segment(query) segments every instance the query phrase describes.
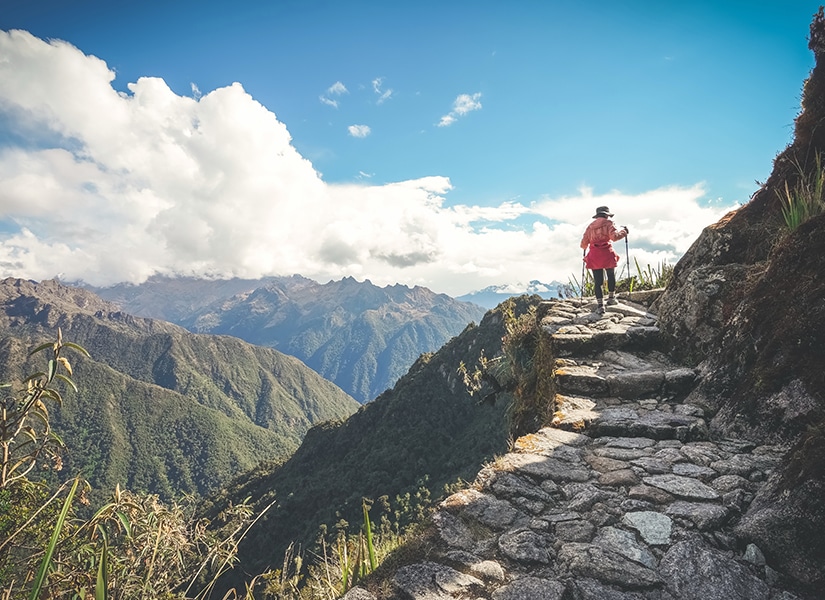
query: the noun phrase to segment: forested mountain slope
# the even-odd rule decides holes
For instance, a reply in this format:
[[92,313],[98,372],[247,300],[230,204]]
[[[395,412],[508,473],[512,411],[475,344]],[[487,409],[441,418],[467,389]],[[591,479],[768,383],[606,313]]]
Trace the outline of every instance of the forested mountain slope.
[[360,519],[362,498],[387,497],[398,509],[395,499],[409,493],[413,503],[442,495],[445,484],[474,477],[483,464],[508,448],[512,395],[505,391],[494,396],[469,394],[458,370],[462,363],[473,369],[483,351],[489,359],[501,351],[507,310],[511,319],[527,313],[542,300],[538,296],[520,297],[488,313],[479,325],[469,326],[435,353],[422,356],[393,387],[343,422],[321,425],[310,430],[301,446],[285,464],[276,468],[261,467],[249,476],[240,479],[222,496],[214,498],[210,514],[215,514],[228,503],[250,498],[260,509],[274,499],[276,504],[248,535],[241,548],[242,569],[252,573],[283,560],[284,548],[293,541],[310,548],[316,540],[320,525],[326,524],[331,532],[340,518],[355,524]]
[[474,304],[458,301],[425,288],[400,285],[381,287],[349,277],[324,284],[297,275],[289,277],[274,277],[256,281],[235,279],[210,281],[187,278],[153,278],[138,286],[124,284],[95,290],[101,297],[116,303],[131,314],[166,319],[195,332],[232,335],[257,345],[272,347],[298,358],[361,402],[367,402],[393,385],[422,353],[435,351],[470,323],[479,321],[486,310]]
[[56,339],[59,327],[65,339],[87,348],[92,359],[70,355],[80,392],[66,391],[62,407],[52,409],[53,423],[68,447],[64,462],[69,474],[82,470],[97,491],[108,492],[117,484],[136,490],[156,492],[167,498],[193,492],[202,494],[213,491],[261,461],[287,458],[299,444],[308,428],[322,421],[347,417],[359,406],[351,397],[294,358],[226,336],[196,335],[167,322],[130,316],[86,290],[61,285],[54,281],[35,282],[10,278],[0,282],[0,380],[13,381],[44,366],[37,363],[39,356],[27,358],[28,352],[37,345]]

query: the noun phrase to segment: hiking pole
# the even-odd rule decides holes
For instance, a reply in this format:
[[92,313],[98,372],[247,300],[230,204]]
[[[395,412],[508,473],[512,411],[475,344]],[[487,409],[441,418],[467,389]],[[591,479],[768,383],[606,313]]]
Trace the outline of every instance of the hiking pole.
[[580,302],[579,307],[581,308],[583,305],[583,291],[585,283],[585,268],[586,262],[585,264],[586,249],[583,249],[582,266],[582,273],[580,287]]
[[626,249],[626,254],[627,260],[626,260],[628,276],[628,300],[630,301],[632,298],[632,286],[631,273],[629,259],[629,249],[628,236],[626,233],[625,237]]

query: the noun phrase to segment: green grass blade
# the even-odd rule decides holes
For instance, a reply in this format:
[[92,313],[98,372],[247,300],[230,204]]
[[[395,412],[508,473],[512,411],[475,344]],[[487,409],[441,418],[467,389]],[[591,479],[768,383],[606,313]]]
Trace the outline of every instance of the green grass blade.
[[54,343],[52,342],[48,342],[40,345],[36,347],[36,348],[29,352],[29,356],[33,356],[33,355],[46,349],[54,347]]
[[62,374],[58,373],[55,374],[55,378],[62,381],[72,389],[76,393],[79,391],[75,383],[69,378]]
[[363,513],[364,517],[364,524],[370,567],[370,571],[374,571],[377,567],[377,562],[370,521],[369,516],[369,512],[367,506],[366,501],[362,500]]
[[104,534],[98,567],[95,590],[95,600],[108,600],[108,543]]
[[90,357],[89,353],[86,349],[79,345],[75,343],[69,342],[63,342],[63,346],[74,350],[79,352],[85,356]]
[[44,556],[35,578],[35,582],[29,597],[30,600],[36,600],[40,597],[43,586],[46,580],[48,571],[51,565],[51,561],[59,538],[60,533],[68,515],[70,507],[78,487],[80,480],[77,476],[67,496],[57,520]]

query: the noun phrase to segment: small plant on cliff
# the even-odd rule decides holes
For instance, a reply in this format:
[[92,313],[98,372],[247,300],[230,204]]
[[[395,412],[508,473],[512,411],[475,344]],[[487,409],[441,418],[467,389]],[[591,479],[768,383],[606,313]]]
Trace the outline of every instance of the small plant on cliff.
[[[655,266],[647,265],[644,269],[640,265],[638,260],[634,259],[636,274],[616,280],[616,292],[630,292],[656,289],[666,287],[672,278],[674,266],[664,261]],[[564,299],[573,299],[581,297],[593,297],[595,293],[595,287],[591,272],[587,270],[584,279],[581,284],[575,275],[570,276],[569,283],[560,289],[559,296]],[[603,293],[607,293],[606,284]]]
[[493,390],[481,400],[494,399],[501,392],[512,393],[513,400],[509,408],[510,434],[513,439],[536,430],[551,421],[554,408],[553,403],[552,354],[547,337],[542,335],[536,317],[536,304],[531,305],[525,312],[518,313],[515,298],[510,298],[500,305],[504,328],[501,353],[489,359],[482,353],[477,366],[470,370],[462,361],[458,370],[470,395],[482,392],[487,384]]
[[536,431],[541,427],[551,422],[554,411],[554,380],[552,375],[553,355],[547,335],[543,335],[536,316],[535,305],[526,313],[516,316],[512,302],[504,309],[506,333],[502,340],[502,349],[515,379],[514,398],[510,413],[510,430],[514,438]]
[[[62,331],[58,329],[57,341],[40,345],[30,352],[29,356],[51,349],[52,355],[47,362],[47,369],[28,376],[22,383],[23,389],[0,398],[0,490],[5,489],[27,478],[40,460],[42,467],[60,471],[62,465],[59,454],[62,441],[51,429],[47,401],[62,405],[62,397],[55,384],[61,381],[76,391],[76,385],[71,381],[72,369],[71,364],[63,354],[65,349],[73,349],[88,357],[88,352],[78,345],[62,341]],[[12,388],[12,383],[0,386],[6,389]]]
[[639,291],[663,288],[669,284],[673,274],[674,266],[669,264],[665,260],[654,266],[648,265],[643,269],[635,258],[634,259],[636,274],[617,281],[616,290],[620,292],[626,291],[628,292]]
[[[394,512],[396,521],[391,521],[388,515],[393,513],[387,496],[379,497],[375,503],[370,499],[362,498],[362,514],[360,530],[355,534],[349,533],[350,524],[342,518],[335,526],[336,531],[332,539],[328,538],[326,525],[321,527],[317,550],[306,557],[292,544],[286,550],[282,568],[269,571],[259,577],[261,599],[288,600],[332,600],[339,598],[356,585],[361,585],[408,539],[418,530],[418,523],[405,529],[398,524],[404,519],[400,513],[409,510],[416,512],[425,506],[414,507],[413,504],[421,503],[430,506],[429,493],[423,486],[415,499],[397,497],[398,507]],[[370,511],[376,503],[382,514],[379,523],[373,523]],[[424,515],[417,515],[419,522],[424,520]]]
[[815,156],[815,165],[811,171],[807,171],[797,162],[798,179],[796,185],[791,189],[786,180],[784,187],[784,192],[781,197],[782,201],[782,214],[786,225],[790,231],[794,231],[801,224],[811,218],[820,214],[825,211],[825,167],[823,167],[821,153],[817,152]]

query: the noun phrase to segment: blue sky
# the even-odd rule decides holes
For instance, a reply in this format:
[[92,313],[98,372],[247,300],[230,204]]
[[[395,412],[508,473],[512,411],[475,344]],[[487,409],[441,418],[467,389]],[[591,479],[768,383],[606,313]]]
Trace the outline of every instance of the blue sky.
[[399,282],[457,295],[493,284],[562,280],[580,271],[578,240],[596,205],[606,204],[631,228],[632,258],[645,265],[677,260],[704,226],[747,199],[770,174],[773,158],[790,142],[803,82],[814,62],[807,45],[808,26],[819,3],[793,0],[760,1],[474,2],[281,1],[275,2],[145,2],[2,0],[0,34],[0,275],[87,280],[99,284],[141,280],[155,273],[229,277],[297,273],[323,281],[348,275],[382,284]]

